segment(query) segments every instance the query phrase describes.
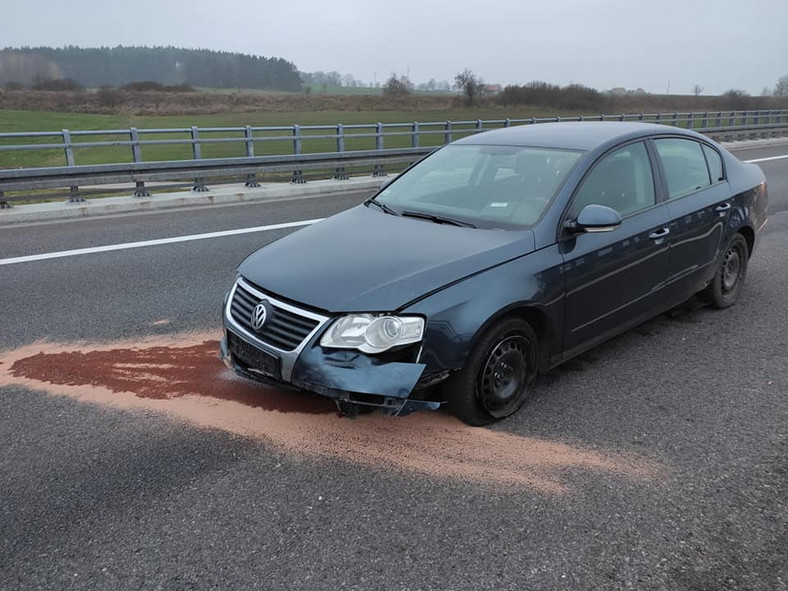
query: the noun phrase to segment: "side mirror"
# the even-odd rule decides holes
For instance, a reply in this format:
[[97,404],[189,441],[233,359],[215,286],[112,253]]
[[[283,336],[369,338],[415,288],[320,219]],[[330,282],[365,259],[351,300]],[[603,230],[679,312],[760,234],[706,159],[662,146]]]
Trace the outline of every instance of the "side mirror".
[[566,229],[574,233],[583,233],[606,232],[614,230],[620,226],[622,222],[622,216],[615,210],[606,206],[595,204],[588,204],[580,212],[576,220],[567,221],[565,224]]

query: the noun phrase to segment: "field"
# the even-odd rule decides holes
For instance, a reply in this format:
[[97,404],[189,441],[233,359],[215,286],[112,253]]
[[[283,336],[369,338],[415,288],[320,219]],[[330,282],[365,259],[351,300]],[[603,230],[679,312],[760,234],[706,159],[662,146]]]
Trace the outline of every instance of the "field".
[[[255,132],[254,155],[289,154],[294,152],[293,126],[331,126],[320,130],[302,130],[302,153],[331,152],[337,150],[336,125],[407,124],[398,128],[385,130],[384,148],[410,146],[410,121],[431,122],[516,119],[580,115],[580,111],[560,111],[553,107],[503,106],[493,97],[485,97],[477,108],[463,107],[460,96],[424,95],[393,99],[377,96],[354,96],[247,93],[125,93],[114,106],[104,105],[97,93],[0,92],[0,123],[0,132],[55,132],[51,136],[35,138],[0,138],[0,147],[15,144],[62,144],[61,130],[88,131],[141,129],[178,130],[165,133],[142,133],[139,140],[170,140],[170,145],[141,145],[142,160],[147,161],[192,159],[189,129],[194,126],[201,128],[200,137],[203,158],[246,156],[243,132],[205,131],[206,128],[279,127],[284,129]],[[788,108],[786,101],[772,98],[765,104],[760,97],[745,97],[754,104],[743,107],[725,104],[721,97],[648,96],[605,97],[605,108],[585,110],[585,114],[690,111],[716,111],[734,108]],[[105,142],[111,145],[97,148],[78,148],[74,150],[76,164],[97,164],[132,161],[131,146],[112,146],[113,142],[129,142],[129,131],[113,134],[73,135],[72,143]],[[66,163],[62,147],[14,151],[0,150],[0,168],[61,166]],[[375,149],[374,128],[346,129],[345,150]],[[445,140],[442,129],[433,126],[430,133],[420,135],[420,146],[439,145]],[[731,121],[725,116],[718,123],[728,125]],[[456,125],[453,140],[461,136]],[[745,123],[740,117],[735,123]]]
[[[331,110],[310,112],[285,111],[162,116],[123,114],[110,115],[9,110],[0,110],[0,132],[19,132],[76,130],[127,130],[133,126],[141,129],[188,128],[195,126],[202,128],[214,128],[251,126],[334,125],[389,123],[460,121],[473,121],[481,119],[525,118],[554,115],[535,108],[502,109],[498,108],[467,108],[436,110],[344,111]],[[0,152],[0,168],[58,166],[66,164],[62,148],[5,152]],[[131,161],[131,151],[128,146],[77,149],[75,153],[76,164],[96,164]],[[258,136],[279,136],[282,140],[259,141],[255,143],[255,155],[293,153],[292,131],[288,129],[277,132],[256,132]],[[142,152],[144,161],[187,159],[192,157],[190,145],[166,145],[162,146],[143,146]],[[315,137],[333,134],[334,130],[304,131],[303,152],[335,151],[335,140]],[[209,143],[202,146],[202,157],[228,157],[245,155],[243,142],[231,143]],[[355,133],[370,134],[371,129],[347,130],[346,150],[374,149],[374,137],[352,137]],[[97,135],[72,137],[73,141],[129,141],[127,132],[122,135]],[[63,138],[56,137],[16,140],[0,139],[0,146],[15,143],[61,143]],[[142,139],[189,139],[188,132],[162,134],[145,134]],[[403,136],[385,138],[385,147],[410,146],[410,136]],[[443,133],[422,136],[421,145],[437,145],[443,141]],[[212,139],[232,137],[241,138],[239,133],[216,132],[202,134],[201,138]]]

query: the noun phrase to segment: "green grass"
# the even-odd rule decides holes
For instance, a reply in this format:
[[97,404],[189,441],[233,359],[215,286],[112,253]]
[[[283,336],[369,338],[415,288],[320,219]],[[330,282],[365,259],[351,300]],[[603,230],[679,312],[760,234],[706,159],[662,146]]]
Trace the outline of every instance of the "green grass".
[[[380,96],[384,93],[382,87],[377,88],[373,87],[353,87],[330,85],[324,86],[321,84],[311,83],[302,85],[305,88],[309,88],[310,93],[316,95],[329,95],[352,96],[369,95]],[[433,91],[413,90],[413,95],[436,96],[450,96],[455,94],[449,91]]]
[[[504,111],[499,109],[462,109],[446,110],[271,112],[232,113],[226,114],[169,116],[106,115],[0,110],[0,132],[28,131],[93,130],[125,130],[132,126],[142,129],[165,128],[266,126],[318,125],[388,123],[456,121],[483,119],[523,118],[545,115],[535,109],[521,108]],[[43,150],[0,151],[0,168],[58,166],[66,164],[63,149]],[[131,161],[131,149],[125,146],[75,149],[76,164],[98,164]],[[282,140],[260,141],[255,143],[255,155],[276,154],[289,154],[293,152],[292,132],[288,130],[279,132],[257,132],[258,136],[279,136]],[[143,161],[191,159],[192,155],[189,145],[142,146]],[[232,144],[216,143],[202,145],[202,157],[207,158],[245,156],[244,144],[240,142]],[[309,139],[310,135],[331,135],[333,130],[304,132],[303,152],[335,151],[337,143],[332,139]],[[353,133],[369,133],[373,130],[346,130],[345,150],[374,149],[374,138],[353,137]],[[18,140],[0,139],[0,145],[61,143],[60,137]],[[118,135],[72,137],[72,141],[128,141],[128,133]],[[385,148],[410,146],[410,136],[385,137]],[[172,134],[144,134],[140,139],[189,139],[189,133]],[[421,145],[439,145],[443,140],[442,134],[421,137]],[[201,138],[243,137],[239,134],[222,133],[202,133]]]
[[311,94],[318,95],[338,95],[347,96],[370,95],[382,96],[382,88],[366,87],[352,87],[329,85],[325,86],[321,84],[314,83],[310,84],[303,84],[304,88],[309,88]]
[[[133,125],[139,129],[235,127],[252,126],[265,127],[352,124],[427,122],[516,119],[554,116],[556,112],[533,108],[462,108],[437,110],[343,111],[275,111],[197,115],[163,116],[145,116],[126,114],[106,115],[8,110],[0,110],[0,132],[18,132],[76,130],[126,130]],[[0,168],[59,166],[66,164],[63,149],[41,149],[20,151],[0,151]],[[75,149],[76,164],[98,164],[131,161],[131,149],[127,146]],[[277,132],[256,132],[257,136],[276,136],[282,140],[255,141],[255,155],[293,154],[292,133],[289,129]],[[192,151],[189,145],[142,146],[143,161],[192,159]],[[336,151],[336,140],[309,136],[332,135],[334,130],[310,131],[303,130],[302,149],[304,153]],[[244,142],[232,143],[207,143],[202,145],[203,158],[236,157],[245,156]],[[356,130],[347,129],[345,150],[375,149],[374,138],[357,136],[371,133],[372,129]],[[61,143],[61,137],[48,138],[0,139],[0,145]],[[72,138],[74,142],[97,141],[128,141],[128,131],[121,134]],[[391,148],[410,146],[410,135],[384,137],[384,147]],[[190,139],[187,132],[162,134],[143,134],[140,139]],[[443,133],[421,136],[421,146],[438,145],[443,142]],[[201,139],[243,137],[242,133],[202,132]],[[721,121],[722,125],[730,125],[728,117]],[[396,131],[409,132],[409,126]],[[734,124],[743,124],[739,116]],[[701,123],[696,121],[694,127],[699,128]],[[462,135],[455,133],[453,140]],[[564,112],[564,116],[577,114]]]

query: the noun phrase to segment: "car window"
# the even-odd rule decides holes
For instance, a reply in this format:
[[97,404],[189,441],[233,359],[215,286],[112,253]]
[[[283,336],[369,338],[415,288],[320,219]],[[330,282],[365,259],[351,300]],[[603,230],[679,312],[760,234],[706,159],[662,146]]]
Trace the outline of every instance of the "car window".
[[667,138],[665,139],[657,139],[654,143],[662,163],[670,199],[681,197],[711,184],[709,172],[700,143],[695,141],[675,138]]
[[402,175],[376,195],[376,199],[397,211],[405,211],[437,215],[471,223],[479,227],[488,228],[517,229],[530,226],[538,221],[569,172],[582,155],[580,151],[548,148],[498,145],[470,145],[449,145],[435,152]]
[[624,216],[653,205],[656,201],[653,176],[648,154],[645,146],[641,141],[627,146],[603,157],[594,167],[584,181],[577,193],[570,209],[570,217],[575,218],[586,205],[593,204],[604,205],[614,209]]
[[720,156],[718,152],[705,144],[702,146],[710,172],[712,184],[719,182],[724,180],[724,174],[721,156]]
[[[481,166],[478,160],[473,158],[473,153],[458,151],[453,154],[444,149],[437,152],[429,159],[439,161],[441,165],[432,167],[426,170],[420,165],[416,166],[421,174],[419,183],[412,183],[409,187],[409,197],[416,200],[435,193],[467,186],[478,171]],[[384,194],[389,194],[390,189],[385,189]]]

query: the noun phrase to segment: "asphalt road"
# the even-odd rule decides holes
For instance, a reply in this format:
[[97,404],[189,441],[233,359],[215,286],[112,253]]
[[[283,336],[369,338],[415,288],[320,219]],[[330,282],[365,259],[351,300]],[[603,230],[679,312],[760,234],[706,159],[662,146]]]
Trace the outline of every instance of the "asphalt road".
[[[0,589],[680,589],[788,589],[788,308],[784,304],[788,286],[788,158],[761,163],[770,185],[771,219],[750,265],[746,288],[738,305],[723,312],[695,307],[653,320],[559,368],[540,381],[536,398],[515,416],[488,429],[468,430],[444,415],[384,420],[272,412],[217,400],[210,415],[197,417],[177,401],[157,400],[138,407],[134,396],[80,398],[86,385],[57,377],[56,356],[42,362],[64,386],[53,395],[48,383],[0,386]],[[291,230],[279,230],[0,266],[0,347],[5,353],[44,339],[66,350],[90,352],[115,341],[137,342],[195,331],[219,332],[219,304],[242,257]],[[353,195],[0,228],[0,259],[317,218],[348,208],[366,196]],[[788,153],[785,147],[737,151],[742,160]],[[254,426],[279,415],[286,428]],[[364,453],[381,441],[377,463]],[[240,418],[227,412],[248,408]]]

